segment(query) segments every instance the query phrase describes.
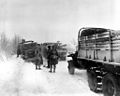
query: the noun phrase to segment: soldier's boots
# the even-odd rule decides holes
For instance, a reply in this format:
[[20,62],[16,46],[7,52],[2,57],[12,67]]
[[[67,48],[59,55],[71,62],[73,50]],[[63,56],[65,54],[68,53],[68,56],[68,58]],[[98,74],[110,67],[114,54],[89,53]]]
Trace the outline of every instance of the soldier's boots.
[[53,72],[55,73],[55,69]]
[[41,70],[40,66],[37,66],[36,64],[36,71],[37,69]]
[[43,70],[40,68],[39,66],[39,70]]
[[47,68],[50,68],[50,66],[47,66]]
[[54,67],[54,71],[53,71],[55,74],[56,66],[54,66]]
[[48,72],[53,72],[51,70]]
[[37,66],[38,65],[34,65],[36,66],[36,71],[38,69]]

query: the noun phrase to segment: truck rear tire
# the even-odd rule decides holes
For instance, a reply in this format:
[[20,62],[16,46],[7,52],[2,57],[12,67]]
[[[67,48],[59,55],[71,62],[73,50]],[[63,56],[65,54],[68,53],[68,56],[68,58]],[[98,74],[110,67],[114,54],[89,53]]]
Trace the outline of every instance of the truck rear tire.
[[102,81],[103,85],[102,88],[103,86],[102,90],[103,88],[103,92],[104,96],[120,96],[120,93],[118,81],[114,75],[112,74],[108,74],[104,76]]
[[87,70],[88,82],[89,86],[91,91],[97,92],[97,77],[96,73],[92,70]]
[[72,61],[67,62],[69,63],[68,68],[68,72],[73,75],[75,71],[75,69]]

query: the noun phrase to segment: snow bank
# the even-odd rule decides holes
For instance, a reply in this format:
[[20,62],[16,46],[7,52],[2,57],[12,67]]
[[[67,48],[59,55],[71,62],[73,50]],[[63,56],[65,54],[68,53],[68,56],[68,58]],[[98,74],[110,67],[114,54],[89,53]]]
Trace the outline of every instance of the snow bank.
[[17,59],[14,58],[16,57],[6,58],[5,55],[2,55],[2,59],[0,59],[0,96],[15,96],[15,95],[17,92],[19,84],[18,79],[19,79],[21,75],[19,73],[20,67],[18,66],[22,66],[18,63]]
[[29,63],[25,62],[21,59],[20,58],[16,58],[16,56],[10,57],[12,58],[7,58],[3,55],[2,54],[2,59],[0,59],[0,96],[30,96],[30,94],[39,94],[49,92],[50,89],[44,74],[46,74],[39,70],[35,70],[35,67],[33,63]]
[[[69,75],[67,71],[67,62],[59,62],[59,65],[58,63],[56,73],[50,73],[48,72],[49,70],[45,68],[42,68],[42,70],[35,70],[35,65],[32,63],[28,63],[24,61],[20,58],[16,58],[16,56],[12,56],[11,58],[7,58],[3,55],[1,60],[0,58],[0,96],[79,96],[77,95],[84,96],[101,96],[90,91],[86,82],[86,76],[85,71],[81,71],[77,72],[77,70],[75,75]],[[44,63],[46,63],[45,61]]]

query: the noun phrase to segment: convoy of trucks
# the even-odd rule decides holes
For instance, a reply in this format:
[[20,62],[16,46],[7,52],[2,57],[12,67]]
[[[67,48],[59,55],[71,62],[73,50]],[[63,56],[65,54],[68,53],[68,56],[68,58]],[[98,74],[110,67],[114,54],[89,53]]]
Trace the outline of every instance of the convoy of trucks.
[[[68,70],[70,74],[74,74],[75,70],[75,68],[81,69],[85,69],[87,73],[88,79],[88,83],[91,90],[95,92],[101,92],[105,95],[103,96],[120,96],[120,31],[102,28],[96,28],[86,27],[80,29],[78,35],[78,47],[75,53],[74,54],[70,54],[69,57],[72,57],[72,60],[69,60],[68,63]],[[19,44],[17,53],[19,57],[20,54],[22,58],[27,61],[33,62],[36,64],[40,63],[41,62],[40,51],[40,46],[36,42],[30,41],[26,41]],[[66,49],[64,53],[66,54]],[[61,54],[61,52],[63,53],[63,51],[60,51]],[[62,55],[63,58],[63,54]]]
[[85,69],[87,71],[88,81],[89,86],[92,91],[97,92],[101,92],[105,95],[103,96],[120,96],[120,31],[108,29],[102,28],[95,28],[85,27],[87,28],[82,28],[79,30],[78,37],[78,48],[76,54],[74,54],[68,55],[74,58],[73,60],[68,61],[68,70],[70,74],[74,74],[75,68],[81,69]]

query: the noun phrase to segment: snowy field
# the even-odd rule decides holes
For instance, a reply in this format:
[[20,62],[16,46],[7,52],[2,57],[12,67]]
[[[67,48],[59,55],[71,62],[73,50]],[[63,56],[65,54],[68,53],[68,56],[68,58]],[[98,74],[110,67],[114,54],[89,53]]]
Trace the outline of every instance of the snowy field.
[[[28,63],[19,58],[16,58],[16,56],[14,56],[9,59],[5,58],[7,57],[2,56],[2,59],[0,59],[0,96],[104,96],[101,94],[97,94],[91,91],[90,90],[88,86],[86,72],[85,70],[76,70],[75,75],[69,75],[67,68],[67,63],[66,61],[62,62],[58,62],[60,63],[57,65],[56,73],[49,73],[49,69],[42,67],[42,70],[35,70],[35,66],[31,63]],[[46,64],[45,60],[44,63],[45,64]]]

